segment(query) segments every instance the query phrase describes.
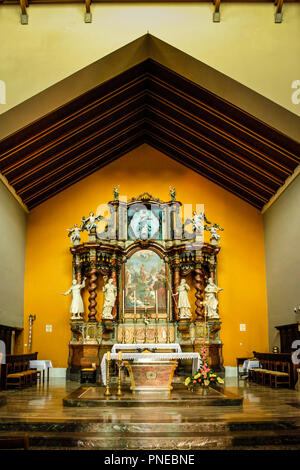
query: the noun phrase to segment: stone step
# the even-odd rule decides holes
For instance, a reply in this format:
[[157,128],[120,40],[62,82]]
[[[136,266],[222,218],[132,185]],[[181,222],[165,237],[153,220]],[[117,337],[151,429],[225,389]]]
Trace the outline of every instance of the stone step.
[[[272,431],[243,431],[227,433],[184,433],[180,432],[174,433],[142,433],[144,434],[136,433],[125,434],[116,432],[103,435],[99,433],[59,433],[54,432],[50,433],[34,432],[29,433],[30,447],[34,449],[95,449],[118,450],[159,450],[219,449],[240,449],[271,448],[291,448],[300,450],[300,434],[299,430]],[[22,432],[0,432],[0,438],[22,436]]]
[[7,432],[22,432],[26,433],[33,432],[44,432],[49,433],[53,432],[60,433],[71,433],[75,432],[88,433],[99,433],[103,434],[116,433],[124,434],[133,433],[149,433],[153,434],[184,433],[227,433],[257,431],[271,431],[278,432],[286,430],[300,432],[300,419],[280,420],[274,420],[232,421],[228,422],[220,421],[206,421],[201,419],[191,422],[139,422],[123,423],[105,422],[95,419],[83,420],[53,421],[49,422],[28,420],[23,422],[0,420],[0,433]]

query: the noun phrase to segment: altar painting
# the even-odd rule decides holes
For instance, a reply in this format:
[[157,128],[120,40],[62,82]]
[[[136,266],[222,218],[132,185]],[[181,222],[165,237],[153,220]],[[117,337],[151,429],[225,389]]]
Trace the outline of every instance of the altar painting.
[[151,250],[140,250],[134,253],[125,265],[125,309],[130,311],[141,309],[145,311],[166,311],[166,282],[165,263],[156,253]]

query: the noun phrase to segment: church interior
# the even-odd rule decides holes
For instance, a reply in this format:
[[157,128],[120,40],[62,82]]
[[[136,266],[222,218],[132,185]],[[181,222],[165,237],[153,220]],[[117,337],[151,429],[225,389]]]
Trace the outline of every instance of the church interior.
[[133,2],[117,1],[0,0],[0,38],[3,46],[0,71],[0,449],[59,450],[300,450],[300,14],[299,1],[265,1]]

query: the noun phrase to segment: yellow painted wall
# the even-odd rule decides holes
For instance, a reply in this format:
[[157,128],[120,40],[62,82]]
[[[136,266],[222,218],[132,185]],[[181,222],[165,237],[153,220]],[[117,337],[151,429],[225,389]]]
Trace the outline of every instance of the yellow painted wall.
[[20,25],[20,9],[18,5],[0,6],[0,42],[3,46],[0,50],[0,80],[5,81],[7,89],[7,104],[0,104],[0,114],[60,80],[145,34],[149,31],[153,35],[242,83],[300,116],[300,105],[292,103],[292,81],[300,79],[300,4],[284,4],[283,11],[284,18],[282,24],[275,24],[274,19],[275,8],[272,2],[261,4],[253,2],[249,4],[227,3],[221,5],[221,23],[212,23],[213,3],[191,4],[92,4],[93,23],[89,24],[84,23],[84,3],[75,5],[31,5],[28,9],[29,25]]
[[[59,295],[70,287],[72,275],[72,259],[69,249],[70,244],[66,229],[75,223],[79,223],[82,216],[87,215],[91,210],[96,211],[98,206],[112,199],[112,187],[120,183],[120,193],[130,198],[146,191],[164,200],[169,200],[169,185],[175,185],[177,192],[177,199],[186,204],[205,204],[205,210],[209,220],[219,223],[224,229],[219,257],[218,284],[225,289],[219,296],[221,318],[223,322],[222,331],[225,365],[235,365],[236,356],[248,356],[253,350],[268,351],[266,290],[262,218],[259,211],[221,188],[150,147],[143,145],[32,210],[29,216],[27,239],[25,284],[25,319],[31,313],[37,316],[34,326],[33,339],[33,350],[39,352],[39,358],[52,359],[54,367],[67,367],[68,343],[70,339],[69,322],[69,310],[71,298]],[[46,333],[45,327],[49,324],[53,325],[53,333]],[[245,323],[247,328],[246,332],[239,332],[240,323]],[[101,296],[98,303],[102,306]]]

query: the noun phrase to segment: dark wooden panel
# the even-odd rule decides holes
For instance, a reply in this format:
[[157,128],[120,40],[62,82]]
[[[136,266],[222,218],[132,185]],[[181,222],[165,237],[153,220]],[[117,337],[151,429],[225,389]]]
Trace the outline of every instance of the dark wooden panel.
[[32,208],[114,160],[130,150],[146,142],[251,204],[260,210],[300,162],[300,145],[289,138],[217,96],[152,60],[148,59],[123,73],[94,88],[30,125],[0,142],[0,170],[26,204]]

